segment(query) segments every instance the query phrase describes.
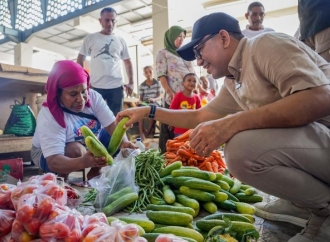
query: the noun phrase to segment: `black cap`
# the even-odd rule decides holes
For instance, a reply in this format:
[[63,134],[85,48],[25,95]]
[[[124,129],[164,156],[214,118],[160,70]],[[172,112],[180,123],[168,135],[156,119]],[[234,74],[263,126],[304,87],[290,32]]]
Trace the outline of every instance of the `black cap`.
[[222,29],[228,32],[239,33],[241,34],[241,30],[238,21],[233,17],[225,13],[221,12],[216,12],[218,13],[213,13],[205,16],[196,21],[193,27],[191,42],[183,46],[176,51],[184,60],[191,61],[195,59],[195,55],[193,51],[193,47],[197,45],[204,36],[217,33]]

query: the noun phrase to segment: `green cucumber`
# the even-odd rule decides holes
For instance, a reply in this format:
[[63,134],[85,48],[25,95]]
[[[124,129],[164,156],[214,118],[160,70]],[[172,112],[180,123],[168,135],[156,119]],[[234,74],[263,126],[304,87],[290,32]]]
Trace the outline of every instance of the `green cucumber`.
[[121,210],[137,200],[138,198],[138,194],[135,192],[131,193],[129,193],[116,200],[102,209],[102,212],[107,216],[109,216],[116,212],[120,211]]
[[180,207],[169,205],[158,205],[151,204],[147,205],[147,210],[158,211],[167,211],[178,212],[185,213],[189,214],[193,216],[195,213],[194,209],[193,209],[189,207],[184,207],[185,206],[181,205],[183,207]]
[[172,174],[170,173],[174,170],[179,169],[182,167],[182,163],[181,161],[177,161],[175,162],[161,170],[159,174],[159,175],[161,178],[165,177]]

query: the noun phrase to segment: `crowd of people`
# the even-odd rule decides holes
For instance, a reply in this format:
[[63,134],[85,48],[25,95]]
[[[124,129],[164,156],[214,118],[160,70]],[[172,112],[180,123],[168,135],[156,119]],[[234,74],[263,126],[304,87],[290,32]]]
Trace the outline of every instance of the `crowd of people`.
[[[182,45],[187,31],[179,26],[172,26],[164,33],[164,48],[158,51],[155,64],[156,70],[154,79],[152,66],[146,66],[143,71],[146,79],[139,87],[139,107],[122,111],[124,89],[131,96],[134,82],[132,65],[124,39],[113,33],[115,27],[117,14],[113,8],[102,9],[100,17],[101,32],[88,35],[85,39],[75,63],[71,61],[60,61],[55,64],[49,76],[46,86],[48,96],[38,116],[31,154],[34,162],[46,172],[54,172],[67,177],[70,172],[90,167],[89,179],[99,175],[101,167],[106,165],[105,158],[95,158],[83,145],[80,127],[87,124],[106,146],[117,123],[123,117],[130,117],[126,127],[138,122],[141,138],[148,136],[156,119],[161,122],[159,146],[164,153],[166,142],[188,129],[194,129],[190,135],[190,146],[200,155],[205,156],[225,143],[225,160],[232,175],[242,181],[278,198],[274,202],[256,204],[257,215],[268,219],[290,222],[304,227],[303,231],[292,238],[288,242],[330,241],[330,48],[330,2],[326,0],[298,0],[298,11],[300,23],[298,39],[263,26],[265,8],[259,1],[249,4],[245,16],[249,23],[242,32],[237,20],[226,13],[218,12],[204,16],[194,23],[191,40],[188,44]],[[194,70],[193,60],[208,72],[207,76],[198,77]],[[90,75],[82,68],[86,55],[91,56],[91,71]],[[124,63],[129,82],[125,85],[120,71],[121,59]],[[125,136],[121,147],[137,148]],[[224,83],[219,90],[215,79],[225,77]],[[145,120],[149,120],[149,126],[145,129]]]

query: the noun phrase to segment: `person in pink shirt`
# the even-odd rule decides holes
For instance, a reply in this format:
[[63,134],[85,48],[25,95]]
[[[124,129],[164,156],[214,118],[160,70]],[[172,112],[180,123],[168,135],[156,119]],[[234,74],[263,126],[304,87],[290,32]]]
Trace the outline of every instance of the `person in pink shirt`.
[[[188,109],[195,110],[201,108],[201,103],[200,99],[198,95],[194,93],[194,90],[196,90],[197,84],[197,76],[193,73],[189,73],[184,76],[183,81],[183,85],[184,89],[176,94],[175,95],[171,103],[170,108],[171,109]],[[178,136],[186,132],[188,129],[178,127],[174,127],[174,136]]]

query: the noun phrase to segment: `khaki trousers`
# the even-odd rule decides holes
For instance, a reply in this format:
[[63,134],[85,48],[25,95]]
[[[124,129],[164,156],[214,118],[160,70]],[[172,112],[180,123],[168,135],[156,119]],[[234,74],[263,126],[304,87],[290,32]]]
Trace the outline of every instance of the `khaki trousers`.
[[243,131],[235,135],[225,146],[225,159],[231,173],[241,181],[269,194],[295,203],[312,210],[326,208],[330,202],[330,129],[321,124],[315,122],[308,125],[296,128],[274,129],[263,129]]
[[309,47],[315,51],[321,56],[328,62],[330,62],[330,27],[329,27],[316,34],[315,35],[304,40],[304,43],[309,46]]

